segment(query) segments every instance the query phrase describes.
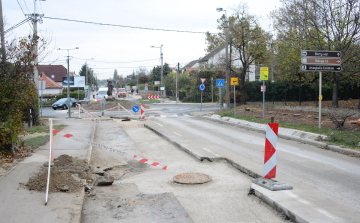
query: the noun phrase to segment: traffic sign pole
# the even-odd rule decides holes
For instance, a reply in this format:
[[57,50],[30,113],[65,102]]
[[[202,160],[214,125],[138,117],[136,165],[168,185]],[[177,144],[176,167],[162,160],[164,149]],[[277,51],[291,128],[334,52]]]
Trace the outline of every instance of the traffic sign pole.
[[321,128],[321,110],[322,94],[322,72],[319,72],[319,128]]
[[235,88],[235,84],[234,86],[234,115],[236,115],[236,99]]
[[263,120],[265,117],[265,88],[266,90],[265,86],[265,82],[263,79],[263,87],[264,85],[263,90]]
[[202,111],[202,100],[203,94],[203,90],[201,90],[201,106],[200,111]]
[[219,112],[221,112],[221,88],[219,88]]

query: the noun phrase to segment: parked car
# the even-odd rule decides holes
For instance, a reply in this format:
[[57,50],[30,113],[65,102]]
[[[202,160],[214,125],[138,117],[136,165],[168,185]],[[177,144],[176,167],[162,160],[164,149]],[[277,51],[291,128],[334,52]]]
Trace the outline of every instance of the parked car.
[[[68,109],[67,104],[66,106],[66,102],[68,98],[63,98],[61,99],[60,99],[54,103],[52,104],[52,108],[55,110],[59,108],[64,109]],[[75,107],[76,105],[76,103],[78,103],[76,99],[72,98],[70,98],[72,104],[71,104],[72,106],[70,107]]]
[[126,98],[127,94],[126,89],[124,88],[119,88],[118,93],[118,97]]

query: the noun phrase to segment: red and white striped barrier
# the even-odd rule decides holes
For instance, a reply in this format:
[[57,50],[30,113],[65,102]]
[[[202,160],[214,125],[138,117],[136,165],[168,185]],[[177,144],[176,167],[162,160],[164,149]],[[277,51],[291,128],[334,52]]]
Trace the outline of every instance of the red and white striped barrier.
[[132,116],[135,116],[131,113],[124,107],[119,103],[117,104],[124,109],[126,111]]
[[76,138],[74,135],[67,133],[54,129],[53,132],[55,134],[60,135],[66,138],[79,142],[90,145],[107,150],[111,152],[119,154],[123,156],[128,157],[132,159],[135,159],[139,161],[150,165],[156,167],[166,170],[167,166],[160,165],[159,163],[155,162],[148,161],[148,160],[143,158],[139,158],[135,155],[130,155],[122,151],[111,148],[103,145],[97,144],[91,141],[87,141]]
[[160,99],[160,96],[158,95],[153,95],[149,96],[148,94],[148,98],[149,100],[152,99]]
[[105,110],[103,111],[107,111],[112,110],[119,107],[120,106],[116,106]]
[[135,154],[133,158],[138,161],[144,163],[145,163],[152,166],[158,167],[162,169],[166,170],[167,166],[160,165],[159,163],[155,162],[142,158],[138,157]]
[[79,107],[79,111],[80,109],[84,111],[89,115],[84,117],[84,118],[89,117],[93,118],[91,119],[95,121],[97,120],[85,109],[79,104],[77,104]]
[[264,167],[264,172],[263,174],[264,178],[275,178],[276,176],[276,145],[278,136],[278,132],[279,124],[277,123],[268,123],[266,130],[265,148]]
[[145,105],[143,104],[141,104],[141,119],[145,119],[145,110],[144,109]]

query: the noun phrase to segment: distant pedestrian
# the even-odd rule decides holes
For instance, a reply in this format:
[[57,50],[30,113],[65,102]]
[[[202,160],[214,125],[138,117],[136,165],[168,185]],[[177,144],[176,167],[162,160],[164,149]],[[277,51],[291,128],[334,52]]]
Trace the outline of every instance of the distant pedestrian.
[[136,90],[136,94],[140,93],[138,91],[138,87]]
[[133,96],[134,89],[131,89],[131,93]]

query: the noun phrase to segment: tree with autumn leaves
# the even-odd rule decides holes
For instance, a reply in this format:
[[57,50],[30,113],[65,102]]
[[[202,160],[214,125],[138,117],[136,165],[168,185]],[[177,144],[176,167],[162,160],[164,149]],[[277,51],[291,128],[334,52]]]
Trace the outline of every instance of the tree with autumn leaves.
[[0,140],[0,150],[12,150],[14,144],[18,142],[19,136],[23,130],[23,123],[28,117],[28,113],[30,108],[32,109],[34,125],[35,124],[39,123],[39,98],[37,89],[34,82],[34,66],[33,62],[35,58],[34,47],[37,44],[40,50],[46,49],[44,40],[38,37],[34,38],[30,36],[26,38],[22,38],[18,41],[14,40],[7,44],[6,49],[6,58],[1,57],[0,70]]
[[[278,9],[272,12],[271,15],[275,22],[274,26],[277,32],[276,47],[276,58],[279,72],[278,77],[296,81],[300,83],[313,82],[318,79],[318,73],[300,71],[301,57],[301,50],[311,50],[340,51],[342,62],[342,72],[324,72],[324,80],[333,83],[333,89],[332,102],[334,106],[338,107],[338,96],[339,86],[341,82],[352,81],[359,81],[360,69],[360,54],[359,56],[360,45],[359,0],[282,0],[282,6]],[[359,109],[360,107],[360,98],[359,100]]]
[[[230,52],[229,62],[228,64],[231,72],[231,76],[235,77],[239,77],[240,99],[240,104],[245,104],[246,97],[245,90],[245,85],[246,75],[249,69],[250,65],[257,64],[265,64],[269,59],[269,52],[267,48],[269,45],[270,39],[270,35],[261,28],[257,18],[248,12],[248,8],[246,4],[241,4],[234,12],[228,19],[230,21],[226,21],[225,15],[218,22],[219,24],[218,29],[220,30],[219,34],[213,34],[207,33],[206,36],[207,50],[210,51],[221,45],[225,45],[225,34],[228,28],[228,41]],[[235,60],[240,61],[241,69],[236,68],[232,65]],[[226,66],[226,61],[224,57],[221,65]]]

